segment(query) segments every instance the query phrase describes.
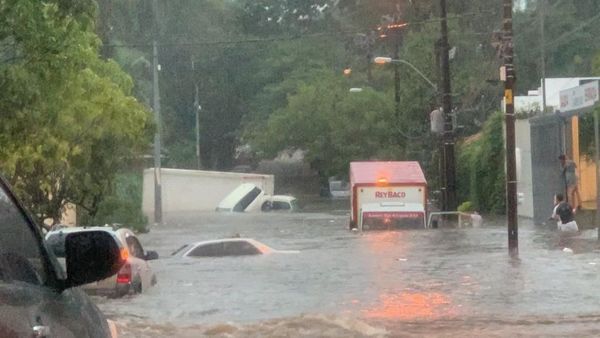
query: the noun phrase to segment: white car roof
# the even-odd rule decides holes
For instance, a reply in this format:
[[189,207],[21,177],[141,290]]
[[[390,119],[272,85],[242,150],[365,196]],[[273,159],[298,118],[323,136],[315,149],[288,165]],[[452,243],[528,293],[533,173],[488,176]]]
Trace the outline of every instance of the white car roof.
[[187,244],[177,251],[184,249],[184,250],[176,253],[176,255],[187,256],[187,254],[196,248],[200,246],[213,244],[217,243],[236,242],[247,242],[260,249],[259,250],[268,252],[275,251],[272,248],[254,239],[250,238],[246,238],[232,237],[234,238],[229,238],[210,240],[196,242]]
[[286,195],[274,195],[271,197],[271,201],[285,202],[289,202],[288,203],[293,201],[297,199],[296,198],[292,196]]
[[127,237],[132,236],[136,236],[134,232],[127,228],[120,228],[115,230],[111,227],[107,226],[93,226],[89,227],[67,227],[56,230],[50,231],[45,235],[45,239],[47,239],[51,236],[55,234],[62,234],[66,235],[66,234],[84,231],[91,231],[95,230],[106,231],[111,233],[121,241],[123,245],[125,245],[125,241]]
[[263,244],[251,238],[243,238],[233,237],[231,238],[217,239],[213,240],[201,241],[188,244],[191,246],[195,246],[207,244],[217,243],[224,242],[245,241],[250,242],[254,244]]
[[61,234],[66,234],[84,231],[100,230],[109,232],[114,233],[114,231],[111,227],[99,226],[93,226],[91,227],[67,227],[56,230],[52,230],[47,233],[45,238],[47,238],[51,235],[58,234],[63,233]]

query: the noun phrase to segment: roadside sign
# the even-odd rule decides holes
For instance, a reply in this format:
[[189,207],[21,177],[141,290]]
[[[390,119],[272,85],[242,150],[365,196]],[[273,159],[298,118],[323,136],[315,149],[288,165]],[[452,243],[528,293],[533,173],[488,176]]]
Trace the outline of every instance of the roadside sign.
[[563,113],[575,112],[587,108],[592,107],[599,99],[599,88],[598,81],[594,81],[572,88],[560,91],[560,112]]
[[504,94],[505,99],[505,103],[506,105],[513,104],[513,91],[509,89],[505,90],[505,96]]

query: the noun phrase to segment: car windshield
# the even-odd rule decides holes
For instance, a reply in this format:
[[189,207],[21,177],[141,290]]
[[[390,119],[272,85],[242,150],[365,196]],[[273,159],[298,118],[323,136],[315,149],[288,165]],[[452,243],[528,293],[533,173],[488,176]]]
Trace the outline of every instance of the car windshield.
[[172,256],[174,256],[181,253],[190,248],[190,245],[187,245],[187,244],[180,247],[176,250],[171,253]]
[[[120,258],[129,262],[110,279],[80,286],[125,336],[339,337],[454,336],[594,336],[600,333],[600,294],[596,293],[600,261],[600,0],[0,0],[0,172],[28,213],[23,213],[10,196],[0,197],[0,214],[4,214],[0,266],[29,261],[34,269],[18,280],[58,289],[71,284],[59,265],[66,262],[64,241],[70,227],[105,227],[121,241]],[[22,324],[31,327],[61,328],[31,305]],[[49,234],[40,249],[24,241],[41,234]],[[3,326],[0,300],[0,337]]]

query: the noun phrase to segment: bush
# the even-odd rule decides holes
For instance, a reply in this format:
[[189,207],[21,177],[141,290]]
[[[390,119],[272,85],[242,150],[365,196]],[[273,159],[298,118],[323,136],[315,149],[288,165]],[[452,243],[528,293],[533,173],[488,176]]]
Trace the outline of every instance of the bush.
[[122,174],[117,177],[114,189],[114,193],[106,197],[100,204],[97,213],[93,216],[85,214],[81,215],[80,224],[85,225],[94,225],[115,224],[132,229],[136,232],[147,232],[147,219],[143,214],[141,209],[142,197],[142,176],[137,174]]
[[457,178],[459,199],[471,201],[474,208],[483,212],[498,213],[505,213],[505,164],[502,114],[498,112],[490,116],[486,122],[480,134],[462,143],[458,149],[458,173]]
[[462,212],[470,212],[475,211],[475,209],[473,203],[469,201],[467,201],[458,206],[457,211]]

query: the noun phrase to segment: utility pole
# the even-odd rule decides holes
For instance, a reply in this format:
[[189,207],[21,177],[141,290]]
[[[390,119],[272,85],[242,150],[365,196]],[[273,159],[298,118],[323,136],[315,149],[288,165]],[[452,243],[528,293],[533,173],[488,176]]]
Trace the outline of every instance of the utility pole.
[[516,79],[513,60],[513,27],[512,22],[513,0],[503,0],[503,53],[506,76],[504,97],[505,109],[506,150],[506,190],[508,241],[509,252],[511,256],[518,256],[518,234],[517,211],[517,186],[516,169],[515,146],[515,125],[514,104],[513,100],[514,94],[514,88]]
[[111,40],[111,25],[110,20],[112,13],[112,0],[102,0],[98,2],[98,7],[99,13],[97,21],[97,26],[98,36],[100,37],[102,44],[100,51],[102,58],[107,59],[111,58],[113,55],[113,47],[110,46]]
[[159,65],[158,58],[157,42],[156,39],[159,30],[158,27],[158,4],[157,0],[154,0],[153,4],[155,16],[155,39],[153,42],[153,108],[155,117],[156,129],[154,137],[154,203],[154,224],[162,224],[163,219],[162,208],[161,168],[161,126],[160,103],[160,98],[158,78]]
[[[200,144],[200,116],[201,106],[199,102],[199,89],[197,81],[194,80],[195,93],[193,107],[195,114],[195,125],[196,143],[196,147],[197,169],[200,170],[201,168]],[[192,76],[196,77],[195,72],[195,63],[192,58],[191,65],[192,63]]]
[[[399,64],[395,63],[394,66],[394,73],[395,107],[395,112],[398,129],[401,127],[400,118],[401,118],[400,113],[400,83]],[[401,32],[399,28],[395,28],[394,33],[394,51],[393,58],[397,60],[399,59],[399,50],[400,46]]]
[[162,200],[161,177],[161,132],[160,101],[158,81],[158,58],[157,43],[155,39],[153,42],[153,107],[156,125],[156,129],[154,139],[154,183],[155,187],[154,192],[154,222],[157,224],[162,224]]
[[456,185],[454,144],[455,140],[453,125],[451,89],[448,34],[447,21],[447,11],[446,0],[440,0],[441,14],[441,61],[442,83],[442,104],[444,116],[444,129],[442,141],[443,147],[445,187],[444,196],[445,211],[455,211],[457,208]]
[[541,67],[542,89],[542,114],[545,114],[547,105],[546,100],[546,87],[545,82],[546,78],[545,45],[545,12],[546,0],[540,0],[539,6],[540,6],[539,10],[540,18],[540,41],[541,57],[540,61]]
[[[441,136],[442,137],[436,136],[436,141],[438,148],[439,153],[438,157],[439,182],[440,195],[441,201],[440,205],[441,210],[448,210],[446,202],[446,181],[445,170],[444,149],[444,145],[443,130]],[[437,88],[443,88],[443,84],[441,66],[442,63],[441,58],[441,38],[437,39],[434,45],[435,57],[435,64],[437,83]],[[436,109],[442,109],[439,105],[439,95],[436,104],[437,104]]]

